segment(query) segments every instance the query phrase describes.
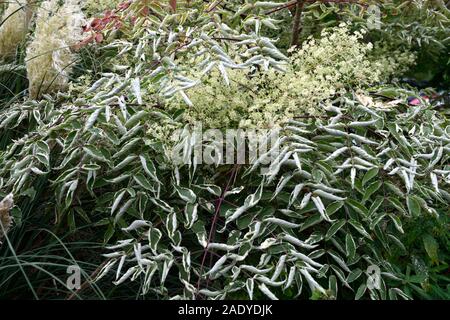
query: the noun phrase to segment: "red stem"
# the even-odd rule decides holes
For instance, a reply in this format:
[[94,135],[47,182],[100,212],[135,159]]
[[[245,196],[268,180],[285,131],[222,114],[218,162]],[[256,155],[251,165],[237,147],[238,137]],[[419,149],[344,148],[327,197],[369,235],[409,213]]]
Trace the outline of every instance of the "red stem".
[[211,241],[215,232],[215,228],[218,218],[221,206],[224,201],[225,195],[236,176],[237,172],[238,165],[235,165],[232,170],[231,174],[226,186],[222,192],[221,196],[217,199],[217,205],[213,218],[206,246],[204,250],[204,252],[200,268],[200,271],[197,286],[197,297],[199,292],[200,288],[201,279],[203,271],[204,266],[208,252],[208,248]]

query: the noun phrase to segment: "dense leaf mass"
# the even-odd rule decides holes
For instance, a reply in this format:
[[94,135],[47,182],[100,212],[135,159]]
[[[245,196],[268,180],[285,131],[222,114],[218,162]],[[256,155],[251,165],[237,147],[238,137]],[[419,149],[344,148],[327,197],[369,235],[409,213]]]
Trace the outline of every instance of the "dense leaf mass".
[[[39,5],[25,0],[5,7],[0,30],[0,275],[0,297],[67,298],[260,299],[450,299],[449,265],[450,139],[448,75],[450,12],[445,1],[386,1],[376,6],[370,1],[335,3],[331,1],[284,2],[234,1],[44,1]],[[272,129],[257,136],[262,141],[271,141],[271,146],[251,159],[224,163],[218,156],[200,163],[196,155],[197,135],[193,133],[198,125],[225,135],[227,129],[251,130]],[[80,265],[85,282],[79,291],[65,287],[67,266]],[[225,149],[222,140],[204,136],[203,154]],[[247,135],[242,142],[248,152],[254,139]],[[376,285],[368,270],[379,270]],[[182,154],[184,162],[175,161],[174,155]],[[11,28],[13,22],[23,26],[22,30]],[[233,139],[232,149],[239,147]]]

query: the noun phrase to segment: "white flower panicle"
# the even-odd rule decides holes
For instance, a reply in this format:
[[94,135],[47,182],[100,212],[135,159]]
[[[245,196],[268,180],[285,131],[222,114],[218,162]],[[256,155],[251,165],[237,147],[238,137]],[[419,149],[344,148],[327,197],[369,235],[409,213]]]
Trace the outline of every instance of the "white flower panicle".
[[19,44],[22,42],[26,35],[28,29],[27,4],[27,0],[12,0],[1,17],[2,24],[0,27],[0,59],[8,58],[14,55]]
[[[397,50],[393,53],[383,47],[383,44],[377,43],[377,57],[373,57],[374,45],[363,41],[364,30],[352,32],[349,24],[344,23],[337,27],[323,30],[319,39],[309,38],[300,49],[294,48],[290,49],[289,65],[284,73],[272,69],[261,72],[252,72],[240,69],[227,71],[229,85],[225,85],[222,74],[216,71],[210,73],[208,77],[204,77],[202,83],[186,91],[192,104],[184,114],[184,119],[190,123],[201,121],[205,127],[212,128],[234,127],[249,128],[270,128],[279,126],[298,115],[320,116],[325,111],[323,106],[328,105],[334,97],[343,95],[353,90],[366,89],[372,85],[385,81],[394,75],[406,71],[415,61],[414,53]],[[186,104],[178,98],[169,102],[168,107],[174,109]],[[193,72],[192,78],[200,78]]]
[[75,0],[69,0],[60,6],[57,0],[49,0],[43,2],[37,12],[36,23],[36,28],[33,39],[27,49],[26,64],[28,73],[30,96],[37,99],[41,94],[65,90],[68,86],[70,74],[76,61],[76,55],[71,48],[82,39],[82,27],[85,21],[79,2]]

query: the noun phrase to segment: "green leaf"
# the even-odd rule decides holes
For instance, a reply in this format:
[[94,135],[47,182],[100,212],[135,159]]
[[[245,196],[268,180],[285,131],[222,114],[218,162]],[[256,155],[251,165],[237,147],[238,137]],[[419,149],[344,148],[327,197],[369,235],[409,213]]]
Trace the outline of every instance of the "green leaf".
[[142,187],[147,190],[151,191],[155,191],[151,184],[150,183],[146,178],[145,176],[141,174],[138,174],[133,177],[136,182]]
[[151,250],[156,251],[160,238],[161,240],[162,235],[161,231],[159,229],[151,227],[148,233],[148,240]]
[[347,264],[346,263],[337,253],[330,251],[328,251],[328,254],[337,262],[339,266],[347,272],[350,272],[350,269],[349,269]]
[[347,233],[346,236],[346,252],[347,256],[350,260],[353,259],[356,253],[356,245],[354,240],[350,233]]
[[327,233],[325,237],[326,240],[328,240],[345,225],[346,221],[347,220],[342,219],[332,224]]
[[132,127],[139,122],[139,120],[143,118],[143,117],[147,115],[147,112],[143,110],[140,111],[136,113],[132,116],[126,121],[125,126],[126,128],[130,128]]
[[358,213],[364,218],[368,217],[369,213],[368,209],[360,203],[352,199],[348,199],[344,202],[346,202],[346,204],[350,205],[351,208]]
[[392,234],[388,234],[388,237],[394,242],[397,247],[401,249],[402,253],[406,254],[405,253],[407,252],[406,248],[403,243],[402,243],[400,239],[399,239],[393,235]]
[[156,182],[160,183],[160,181],[158,179],[156,169],[154,163],[145,155],[140,155],[139,157],[143,168],[146,173]]
[[103,154],[99,149],[93,146],[88,145],[88,146],[83,147],[83,150],[91,157],[96,160],[103,162],[108,162],[108,161]]
[[375,216],[371,222],[370,225],[370,229],[372,230],[376,229],[375,228],[378,224],[385,216],[386,214],[383,212],[381,212],[376,215]]
[[121,201],[126,192],[125,188],[124,190],[118,193],[116,193],[115,198],[113,204],[111,208],[111,216],[114,213]]
[[362,199],[363,204],[365,202],[382,186],[382,182],[381,181],[377,181],[373,183],[367,188],[367,189],[364,194],[363,201]]
[[387,188],[395,194],[400,197],[404,197],[404,193],[403,192],[400,188],[395,185],[391,183],[386,181],[384,184]]
[[181,199],[186,202],[191,204],[195,203],[197,198],[194,192],[190,189],[182,187],[176,187],[177,192]]
[[362,283],[364,284],[361,284],[357,291],[355,296],[355,300],[359,300],[364,294],[367,288],[366,283]]
[[316,183],[320,183],[323,180],[324,176],[323,172],[322,171],[317,169],[313,169],[312,172],[313,179]]
[[347,281],[349,283],[350,283],[358,279],[363,273],[361,269],[357,268],[353,270],[352,271],[349,275],[348,274]]
[[115,229],[114,225],[110,223],[107,229],[107,230],[104,235],[104,242],[105,244],[108,243],[108,242],[114,234],[116,230]]
[[11,210],[11,215],[14,221],[14,223],[16,226],[20,226],[22,222],[22,213],[21,209],[17,206],[14,206]]
[[373,168],[366,172],[366,173],[363,178],[362,182],[362,186],[363,186],[369,181],[373,178],[378,175],[379,169],[377,168]]
[[338,289],[337,281],[336,276],[332,275],[329,278],[329,289],[332,293],[334,297],[337,297]]
[[419,217],[421,214],[421,208],[420,204],[416,198],[413,196],[411,195],[407,197],[407,204],[409,213],[414,217]]
[[201,184],[203,185],[199,185],[198,187],[204,190],[206,190],[210,193],[217,197],[220,197],[222,193],[222,191],[220,187],[213,184]]
[[187,203],[185,209],[185,216],[186,220],[185,227],[188,229],[190,229],[197,219],[198,218],[197,213],[198,204]]
[[74,211],[72,210],[68,213],[68,217],[67,215],[69,229],[70,231],[74,231],[76,228],[75,218]]
[[92,222],[88,215],[87,214],[81,207],[78,206],[74,208],[74,209],[79,216],[85,221],[89,224],[93,223]]
[[168,213],[171,213],[174,209],[170,206],[164,201],[156,198],[150,198],[151,202],[153,202],[153,203],[164,211]]
[[88,118],[85,124],[84,130],[86,131],[93,127],[100,113],[103,109],[103,107],[98,107]]
[[344,202],[342,201],[337,201],[330,204],[326,207],[326,211],[329,216],[333,215],[336,212],[344,205]]
[[350,289],[352,289],[346,281],[345,276],[342,270],[336,266],[332,264],[330,265],[332,269],[343,285]]
[[249,227],[253,219],[253,215],[249,214],[243,214],[243,215],[239,217],[236,221],[236,224],[239,229],[239,230],[243,230]]
[[428,234],[423,237],[423,241],[425,249],[428,255],[432,261],[434,263],[438,263],[438,248],[439,246],[437,242],[434,237]]
[[380,196],[376,198],[369,209],[369,216],[371,216],[375,214],[379,208],[383,203],[384,201],[384,197],[381,196],[380,198]]
[[396,228],[400,233],[404,233],[402,226],[402,223],[400,217],[394,214],[390,213],[388,216],[392,219]]
[[67,183],[68,185],[68,189],[65,200],[65,207],[68,208],[72,203],[74,193],[78,186],[78,180],[74,180]]
[[371,236],[366,231],[361,223],[357,221],[352,219],[353,220],[349,220],[349,222],[360,234],[369,239],[372,240]]
[[31,199],[29,200],[34,200],[34,198],[36,194],[36,189],[35,191],[34,187],[31,187],[21,192],[21,195],[26,196],[27,196]]
[[315,225],[319,223],[323,220],[322,216],[318,213],[307,218],[305,222],[302,225],[300,229],[300,231],[302,231]]
[[405,210],[404,206],[398,199],[391,197],[387,199],[388,200],[392,206],[404,215],[407,216],[409,216],[406,210]]
[[83,169],[87,171],[95,171],[101,169],[101,166],[97,164],[92,163],[90,164],[84,164],[82,165],[82,169]]

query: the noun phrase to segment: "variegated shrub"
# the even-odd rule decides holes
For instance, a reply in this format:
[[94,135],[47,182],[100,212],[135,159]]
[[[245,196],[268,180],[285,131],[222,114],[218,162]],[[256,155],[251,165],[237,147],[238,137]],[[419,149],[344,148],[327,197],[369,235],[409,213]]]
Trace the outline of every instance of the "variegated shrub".
[[[349,24],[323,31],[320,39],[309,39],[301,50],[291,54],[278,49],[276,40],[265,37],[265,27],[271,29],[281,22],[251,14],[238,21],[250,8],[273,9],[279,4],[249,1],[231,17],[215,12],[213,5],[179,3],[177,10],[159,1],[133,1],[124,3],[117,10],[85,27],[86,40],[79,47],[103,59],[100,68],[83,73],[62,92],[42,95],[42,100],[25,99],[0,110],[0,134],[9,142],[0,152],[0,192],[13,194],[18,211],[30,200],[39,202],[40,214],[54,217],[55,224],[75,231],[86,220],[102,231],[104,260],[95,273],[97,283],[107,281],[121,287],[134,280],[143,297],[169,299],[297,299],[408,299],[427,294],[429,285],[438,282],[420,260],[427,256],[433,265],[446,267],[450,192],[450,127],[445,104],[438,99],[427,99],[413,88],[388,83],[396,72],[405,71],[416,57],[408,51],[380,54],[377,59],[370,55],[373,46],[364,42],[364,34],[351,32]],[[204,121],[206,128],[280,127],[274,147],[248,164],[200,164],[191,157],[196,136],[186,134],[197,121]],[[424,245],[417,249],[408,238],[421,223],[442,226],[420,239]],[[379,287],[370,285],[369,268],[380,268]],[[184,151],[187,161],[181,164],[173,161],[173,151]],[[407,104],[410,96],[417,96],[415,104]],[[274,160],[265,168],[267,157]],[[434,234],[445,234],[436,241]],[[428,96],[437,95],[431,88]],[[440,244],[444,253],[437,253]]]
[[[144,127],[162,121],[177,122],[177,117],[154,109],[140,110],[125,104],[121,109],[105,106],[87,107],[70,104],[54,109],[55,101],[44,101],[38,105],[20,106],[15,110],[21,117],[40,122],[38,130],[18,140],[2,155],[4,186],[19,195],[32,187],[35,177],[49,175],[56,202],[51,210],[75,220],[77,216],[99,211],[107,216],[101,223],[108,225],[107,239],[115,232],[119,239],[105,256],[107,260],[100,277],[114,270],[117,285],[132,279],[142,282],[142,292],[170,298],[283,297],[295,297],[302,293],[328,298],[343,296],[382,298],[409,297],[402,287],[405,274],[389,261],[405,249],[401,240],[404,223],[418,218],[433,219],[448,214],[449,188],[449,129],[445,119],[428,104],[410,108],[396,103],[370,101],[370,97],[360,95],[356,98],[344,97],[325,107],[327,114],[323,118],[307,121],[294,120],[286,126],[280,139],[281,151],[267,173],[262,176],[256,166],[224,166],[213,169],[206,166],[173,166],[164,145],[150,137]],[[367,290],[366,268],[373,263],[382,269],[381,290]],[[193,142],[185,139],[179,142],[183,146]],[[47,201],[53,199],[51,192]]]

